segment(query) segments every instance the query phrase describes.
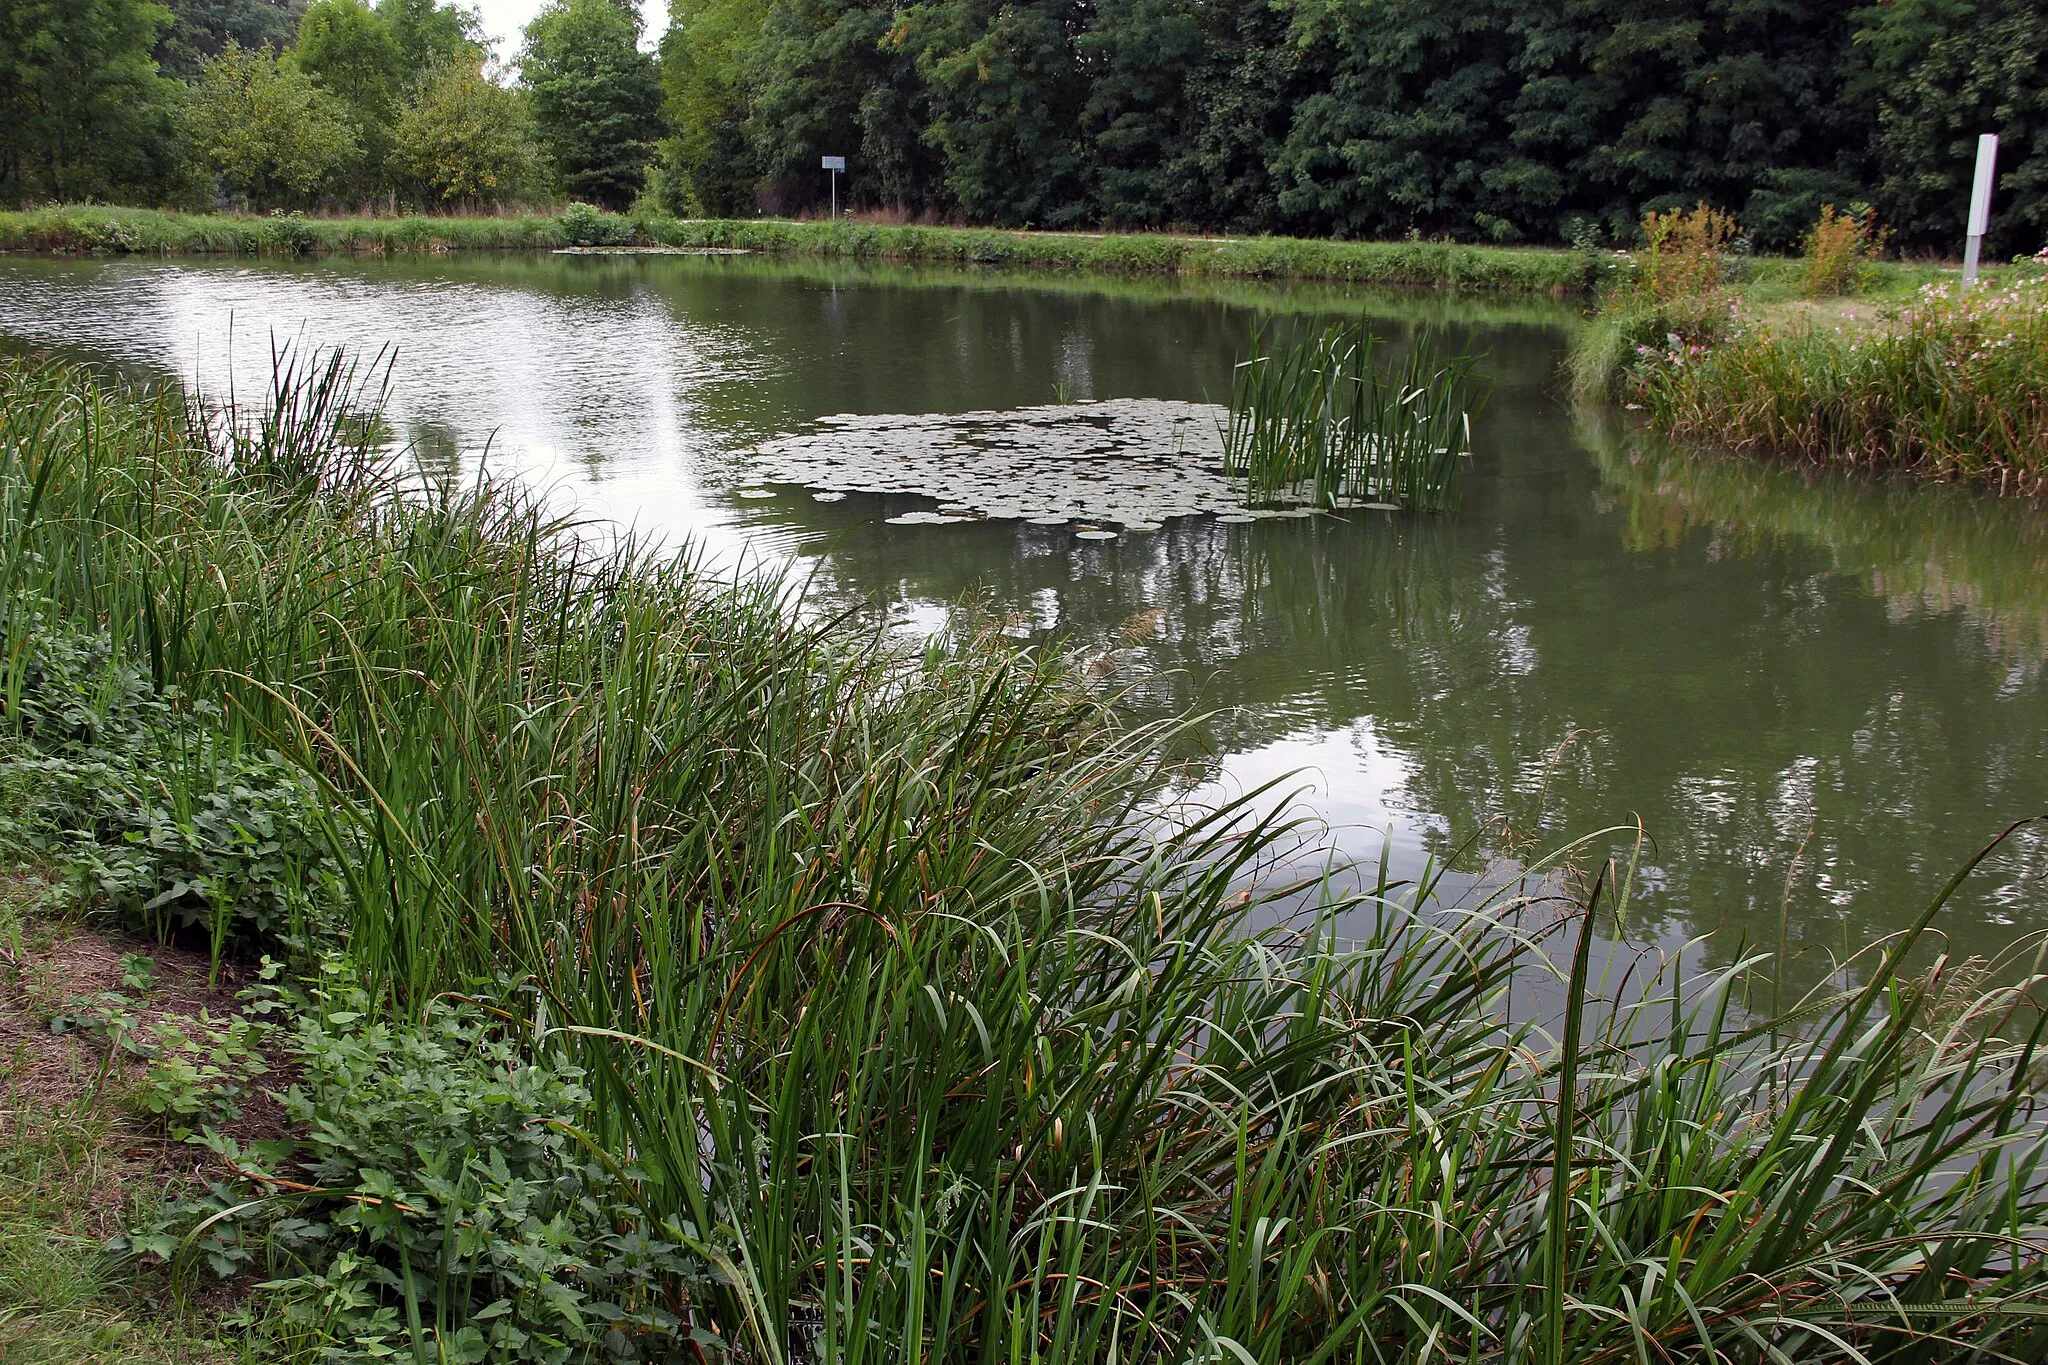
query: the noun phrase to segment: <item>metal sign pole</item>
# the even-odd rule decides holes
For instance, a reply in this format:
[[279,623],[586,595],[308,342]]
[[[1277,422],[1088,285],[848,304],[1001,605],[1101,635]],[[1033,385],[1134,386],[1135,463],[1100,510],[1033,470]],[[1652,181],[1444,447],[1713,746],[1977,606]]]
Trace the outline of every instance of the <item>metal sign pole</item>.
[[1963,288],[1970,288],[1977,280],[1982,240],[1987,231],[1991,195],[1994,186],[1998,136],[1986,133],[1979,137],[1974,181],[1968,219],[1963,271]]
[[835,221],[837,216],[836,203],[836,188],[838,176],[846,170],[846,159],[842,156],[823,156],[822,167],[830,173],[831,216]]

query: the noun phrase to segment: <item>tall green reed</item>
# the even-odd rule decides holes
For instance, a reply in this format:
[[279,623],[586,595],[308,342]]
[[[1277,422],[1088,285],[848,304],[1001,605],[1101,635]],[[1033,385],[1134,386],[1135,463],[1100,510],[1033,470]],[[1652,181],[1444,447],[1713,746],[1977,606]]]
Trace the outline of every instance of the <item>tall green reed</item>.
[[1248,500],[1255,502],[1309,502],[1326,507],[1384,503],[1427,511],[1447,510],[1455,504],[1459,477],[1470,456],[1471,358],[1441,356],[1428,336],[1417,341],[1388,375],[1376,365],[1382,342],[1362,324],[1334,326],[1269,350],[1265,332],[1254,331],[1248,358],[1236,365],[1225,442],[1225,468],[1244,482]]
[[[1750,1020],[1735,1006],[1745,964],[1695,979],[1679,957],[1602,996],[1591,954],[1621,959],[1575,870],[1605,838],[1566,848],[1477,905],[1368,873],[1290,874],[1279,859],[1301,832],[1259,791],[1224,809],[1167,817],[1157,803],[1174,726],[1133,726],[1060,660],[970,629],[912,648],[855,619],[810,620],[778,581],[726,581],[629,539],[596,538],[507,487],[329,496],[246,469],[185,427],[182,405],[138,400],[68,372],[0,371],[0,535],[21,551],[13,601],[104,632],[187,696],[216,701],[229,728],[291,756],[321,783],[329,838],[349,865],[347,951],[394,1022],[446,991],[487,998],[532,1054],[586,1067],[594,1098],[575,1135],[627,1179],[644,1234],[685,1249],[702,1271],[656,1286],[692,1337],[627,1344],[654,1358],[694,1351],[746,1360],[1544,1361],[2039,1358],[2048,1353],[2048,1221],[2031,1093],[2039,1070],[2035,979],[1958,989],[1958,963],[1909,974],[1948,891],[1912,927],[1775,1020]],[[1568,964],[1549,950],[1581,924]]]

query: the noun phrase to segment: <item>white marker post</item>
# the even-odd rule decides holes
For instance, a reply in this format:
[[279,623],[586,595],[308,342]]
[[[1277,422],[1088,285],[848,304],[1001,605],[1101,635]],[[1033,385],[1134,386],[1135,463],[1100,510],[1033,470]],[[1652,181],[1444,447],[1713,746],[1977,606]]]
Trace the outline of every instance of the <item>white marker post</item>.
[[1991,196],[1994,185],[1998,137],[1989,133],[1980,135],[1975,170],[1975,176],[1969,212],[1963,270],[1963,288],[1970,288],[1977,279],[1982,240],[1987,230]]
[[836,221],[836,187],[838,176],[846,170],[846,159],[842,156],[823,156],[821,167],[831,173],[831,215]]

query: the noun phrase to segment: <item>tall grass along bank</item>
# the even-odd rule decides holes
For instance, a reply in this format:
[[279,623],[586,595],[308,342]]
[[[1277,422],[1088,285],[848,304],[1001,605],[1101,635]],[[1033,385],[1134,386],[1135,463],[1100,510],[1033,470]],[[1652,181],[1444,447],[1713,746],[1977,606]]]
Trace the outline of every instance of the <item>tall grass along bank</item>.
[[560,215],[489,218],[312,218],[299,214],[238,217],[81,206],[0,213],[0,250],[161,254],[412,254],[475,250],[610,249],[640,246],[729,249],[840,259],[958,264],[1113,273],[1304,279],[1567,295],[1589,291],[1606,265],[1602,254],[1564,250],[1486,247],[1432,242],[1355,242],[1277,238],[1220,239],[1157,234],[1063,233],[824,222],[680,219],[603,214],[579,205]]
[[302,366],[269,414],[213,409],[44,367],[0,370],[0,579],[11,840],[73,868],[75,893],[105,915],[279,960],[250,998],[288,1072],[286,1136],[238,1145],[190,1084],[179,1120],[233,1177],[130,1234],[129,1252],[262,1281],[247,1328],[284,1358],[1347,1362],[2039,1359],[2048,1349],[2048,1235],[2033,1098],[2041,1023],[2025,992],[1952,964],[1906,971],[1943,902],[1774,1021],[1739,1012],[1740,967],[1695,980],[1651,963],[1626,991],[1598,987],[1626,909],[1629,869],[1572,849],[1481,905],[1438,906],[1430,890],[1337,871],[1296,885],[1278,860],[1302,836],[1263,802],[1161,818],[1161,763],[1173,726],[1131,726],[1057,657],[968,632],[910,649],[854,620],[807,621],[777,583],[727,583],[635,543],[589,538],[504,486],[404,490],[344,397],[366,391],[335,363]]
[[1629,398],[1663,431],[1746,450],[1783,454],[1819,463],[1972,482],[2015,493],[2035,494],[2048,487],[2048,273],[2012,274],[2001,284],[1963,293],[1959,286],[1929,286],[1915,301],[1863,325],[1825,326],[1738,318],[1723,338],[1703,345],[1680,338],[1643,346],[1625,384]]

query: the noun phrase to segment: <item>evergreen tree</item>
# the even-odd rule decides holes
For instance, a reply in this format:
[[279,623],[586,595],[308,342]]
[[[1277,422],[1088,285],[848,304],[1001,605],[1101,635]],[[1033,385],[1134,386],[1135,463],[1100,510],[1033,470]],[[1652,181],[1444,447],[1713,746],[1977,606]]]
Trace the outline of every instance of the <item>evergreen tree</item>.
[[638,49],[641,21],[631,0],[554,0],[527,26],[520,70],[531,92],[537,136],[571,196],[618,211],[629,207],[643,185],[654,142],[660,135],[661,88],[654,59]]

